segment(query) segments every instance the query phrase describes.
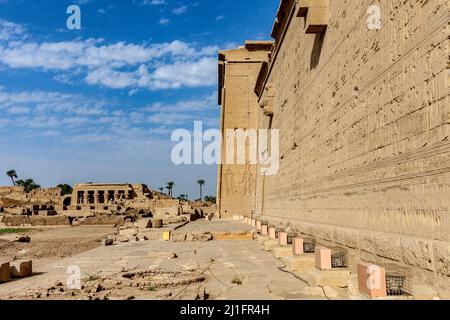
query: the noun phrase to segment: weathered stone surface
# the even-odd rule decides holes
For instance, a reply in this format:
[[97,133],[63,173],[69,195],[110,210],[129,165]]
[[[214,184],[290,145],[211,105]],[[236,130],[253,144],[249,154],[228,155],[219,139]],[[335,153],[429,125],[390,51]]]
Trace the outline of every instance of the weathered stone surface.
[[[288,222],[327,245],[336,244],[352,250],[354,270],[358,259],[364,257],[372,261],[392,262],[411,269],[416,276],[437,287],[448,287],[450,228],[449,166],[450,150],[450,123],[448,79],[448,1],[442,0],[390,2],[382,5],[382,28],[378,30],[368,28],[367,21],[361,14],[367,12],[368,2],[360,2],[314,1],[315,5],[328,10],[308,10],[307,1],[287,1],[282,1],[273,32],[275,46],[270,61],[264,63],[263,50],[248,53],[245,48],[224,51],[219,59],[220,81],[219,99],[225,110],[221,115],[224,128],[279,129],[279,172],[270,176],[256,175],[250,194],[257,197],[246,197],[242,185],[235,187],[237,176],[242,177],[248,169],[245,165],[237,165],[230,172],[226,166],[219,167],[218,198],[222,215],[238,215],[255,203],[253,212],[275,222]],[[250,63],[259,66],[259,75],[255,77]],[[327,22],[326,34],[312,35],[308,32],[320,32]],[[255,83],[255,96],[248,89],[249,83]],[[294,7],[299,10],[292,17],[290,10]],[[234,63],[249,57],[248,63]]]
[[135,228],[129,228],[131,229],[127,229],[121,230],[119,231],[119,235],[122,236],[133,237],[137,235],[138,234],[138,230]]
[[86,218],[86,219],[83,223],[83,225],[123,225],[125,222],[125,218],[127,218],[123,216],[107,215],[98,215],[94,216],[91,216]]
[[4,283],[9,281],[10,279],[10,261],[9,259],[1,258],[0,256],[0,283]]
[[434,246],[435,261],[436,267],[437,272],[445,276],[450,277],[450,244],[442,243],[436,243]]
[[138,221],[137,226],[140,229],[147,229],[152,228],[152,223],[151,219],[147,218],[149,219],[142,219]]

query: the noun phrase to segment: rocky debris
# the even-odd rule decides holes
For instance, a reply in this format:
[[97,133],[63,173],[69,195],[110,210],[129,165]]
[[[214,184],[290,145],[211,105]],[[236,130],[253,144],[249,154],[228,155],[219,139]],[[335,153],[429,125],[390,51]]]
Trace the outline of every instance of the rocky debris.
[[153,270],[132,270],[134,271],[125,270],[121,272],[103,276],[98,275],[90,280],[83,281],[83,285],[80,290],[69,290],[64,286],[62,281],[57,281],[54,285],[47,288],[43,288],[31,289],[24,293],[7,297],[11,299],[74,300],[132,300],[141,297],[145,297],[154,299],[161,298],[167,299],[176,295],[176,299],[190,299],[205,300],[209,298],[204,287],[189,286],[195,284],[199,284],[205,281],[205,277],[195,271],[167,271],[157,269]]
[[152,228],[152,220],[150,219],[142,219],[137,222],[137,227],[140,229],[148,229]]
[[212,221],[215,215],[214,213],[209,213],[211,214],[208,214],[205,218],[206,221]]
[[168,252],[154,251],[150,251],[148,255],[149,257],[160,260],[167,260],[174,259],[178,258],[178,255],[174,252]]
[[182,242],[186,241],[187,235],[187,233],[181,232],[174,232],[176,233],[172,233],[172,241],[175,242]]
[[24,243],[29,243],[31,242],[31,238],[29,236],[23,235],[17,235],[15,236],[13,241],[15,242]]
[[119,242],[125,243],[130,241],[130,238],[127,236],[118,236],[117,239],[118,243]]
[[194,242],[196,241],[201,242],[205,242],[212,241],[214,238],[213,234],[209,232],[188,232],[186,236],[186,241],[189,242]]
[[110,238],[105,239],[103,241],[103,245],[106,246],[110,246],[114,244],[114,240]]
[[138,229],[134,228],[124,229],[121,228],[120,232],[119,230],[119,235],[121,236],[134,237],[138,235]]

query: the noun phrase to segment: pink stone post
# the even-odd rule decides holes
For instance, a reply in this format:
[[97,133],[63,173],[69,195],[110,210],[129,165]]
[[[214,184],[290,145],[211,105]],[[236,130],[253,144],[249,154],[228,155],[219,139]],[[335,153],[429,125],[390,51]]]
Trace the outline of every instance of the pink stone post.
[[325,247],[317,246],[315,250],[315,264],[318,269],[323,270],[330,270],[332,269],[331,256],[331,249]]
[[300,255],[304,254],[304,240],[301,238],[295,238],[293,241],[293,254],[296,255]]
[[275,227],[270,227],[269,230],[269,238],[272,239],[276,239],[276,231]]
[[376,265],[360,262],[357,267],[358,277],[358,287],[360,292],[372,298],[381,297],[387,297],[386,282],[386,274],[385,269]]
[[259,231],[263,230],[262,229],[262,222],[259,220],[257,220],[256,223],[256,229]]
[[280,246],[287,246],[288,244],[288,236],[287,232],[280,232],[279,235],[279,242]]
[[267,236],[268,234],[268,226],[266,225],[262,225],[262,230],[261,232],[263,236]]

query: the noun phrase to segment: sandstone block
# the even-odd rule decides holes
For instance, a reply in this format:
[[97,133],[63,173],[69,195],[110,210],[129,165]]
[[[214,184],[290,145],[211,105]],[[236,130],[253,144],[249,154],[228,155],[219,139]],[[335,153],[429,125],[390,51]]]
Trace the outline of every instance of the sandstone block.
[[10,273],[11,277],[16,278],[22,278],[30,276],[33,274],[32,269],[32,262],[33,261],[30,260],[26,261],[15,261],[10,264]]
[[5,259],[0,259],[0,283],[4,283],[9,281],[10,279],[10,264],[9,260]]
[[152,223],[151,219],[142,219],[138,221],[137,226],[140,229],[147,229],[152,228]]

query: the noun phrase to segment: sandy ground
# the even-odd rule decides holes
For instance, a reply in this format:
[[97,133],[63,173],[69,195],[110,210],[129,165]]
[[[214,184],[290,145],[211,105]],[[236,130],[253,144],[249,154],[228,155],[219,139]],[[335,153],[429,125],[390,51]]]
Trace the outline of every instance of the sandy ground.
[[33,260],[34,267],[39,267],[58,260],[91,250],[101,245],[101,240],[107,235],[116,231],[112,226],[81,226],[79,227],[48,227],[32,228],[24,234],[28,235],[31,239],[31,243],[18,243],[5,240],[15,235],[0,235],[0,256],[13,258],[17,260],[26,259]]
[[[0,299],[79,299],[83,300],[102,299],[138,299],[142,300],[201,299],[215,299],[219,300],[250,299],[326,299],[321,288],[311,291],[307,284],[290,274],[282,271],[283,263],[274,258],[273,254],[260,249],[257,241],[231,237],[227,240],[180,242],[156,240],[140,242],[117,243],[112,246],[101,246],[95,241],[114,230],[104,227],[81,227],[38,231],[31,234],[32,244],[16,244],[7,248],[11,253],[17,250],[28,250],[22,255],[35,256],[41,262],[34,266],[35,276],[0,285]],[[206,222],[202,220],[187,225],[176,232],[201,232],[211,230],[221,233],[226,232],[244,234],[251,231],[247,225],[234,222]],[[80,288],[74,289],[69,288],[70,280],[69,269],[75,267],[80,271]]]

